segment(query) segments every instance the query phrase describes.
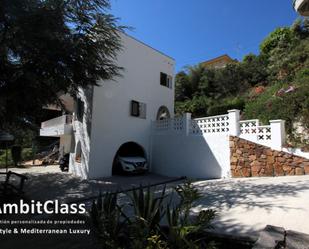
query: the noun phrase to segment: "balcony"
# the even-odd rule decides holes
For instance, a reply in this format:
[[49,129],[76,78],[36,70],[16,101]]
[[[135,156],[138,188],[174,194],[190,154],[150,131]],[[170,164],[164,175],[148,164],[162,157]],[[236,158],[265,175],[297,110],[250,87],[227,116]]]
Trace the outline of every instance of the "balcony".
[[59,137],[65,135],[71,135],[73,130],[72,123],[72,116],[70,115],[65,115],[58,117],[41,123],[40,136],[57,137]]
[[293,0],[293,4],[294,8],[300,15],[305,16],[309,16],[309,0]]

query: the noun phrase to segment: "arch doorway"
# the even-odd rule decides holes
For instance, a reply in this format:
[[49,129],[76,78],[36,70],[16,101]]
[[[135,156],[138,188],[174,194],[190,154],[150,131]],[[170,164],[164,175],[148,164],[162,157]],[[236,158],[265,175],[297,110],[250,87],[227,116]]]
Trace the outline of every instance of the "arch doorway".
[[158,111],[157,114],[156,120],[160,120],[169,119],[170,117],[170,113],[167,107],[165,106],[161,106]]

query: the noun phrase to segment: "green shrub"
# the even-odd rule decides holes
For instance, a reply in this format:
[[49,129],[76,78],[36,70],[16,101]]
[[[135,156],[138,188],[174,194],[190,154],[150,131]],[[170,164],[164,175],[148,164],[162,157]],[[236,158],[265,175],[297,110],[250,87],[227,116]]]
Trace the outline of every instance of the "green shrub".
[[[34,155],[32,148],[23,148],[21,153],[22,153],[21,157],[21,161],[25,161],[33,159],[33,153]],[[5,163],[6,157],[5,150],[0,150],[0,168],[1,168],[5,167]],[[11,149],[8,149],[8,166],[14,166],[14,162],[12,156]]]
[[210,116],[226,114],[229,111],[227,110],[237,109],[242,110],[244,109],[245,103],[244,99],[242,98],[236,97],[238,98],[228,99],[224,99],[222,103],[215,104],[209,107],[207,111],[207,115]]
[[[131,202],[125,206],[121,206],[117,204],[117,194],[107,194],[103,197],[99,197],[93,204],[91,214],[93,222],[97,229],[103,248],[116,248],[149,249],[156,248],[160,249],[177,248],[181,249],[202,248],[215,248],[213,243],[205,243],[205,237],[204,230],[210,227],[210,223],[215,216],[215,211],[211,210],[206,210],[202,211],[194,218],[190,217],[189,213],[194,204],[201,196],[197,189],[189,182],[176,187],[172,194],[176,193],[179,199],[178,203],[171,197],[169,199],[165,192],[165,187],[160,193],[156,193],[149,188],[144,191],[142,187],[127,194]],[[133,214],[127,216],[125,211],[129,206],[133,210]],[[162,221],[166,216],[168,223],[168,227],[162,225]]]
[[185,184],[180,186],[176,187],[176,191],[180,199],[179,204],[174,207],[167,206],[167,218],[169,229],[167,237],[170,245],[173,245],[173,248],[179,248],[184,249],[188,248],[192,249],[207,248],[215,248],[214,244],[212,243],[205,244],[205,237],[203,236],[205,229],[210,228],[210,222],[214,219],[216,214],[214,210],[202,210],[193,220],[190,216],[190,211],[196,201],[200,199],[201,195],[191,182],[186,182]]
[[[300,146],[299,142],[293,134],[293,123],[301,121],[308,130],[309,126],[309,69],[302,69],[296,75],[294,81],[287,83],[278,82],[267,88],[267,90],[256,98],[249,100],[245,106],[244,115],[246,119],[259,118],[265,125],[269,120],[278,119],[282,119],[286,121],[286,129],[291,143]],[[294,86],[296,90],[292,92],[283,94],[282,96],[277,96],[276,94],[281,88],[286,89],[290,86]]]
[[117,199],[118,195],[116,194],[106,193],[103,199],[100,195],[97,201],[93,203],[91,211],[91,216],[94,224],[98,231],[99,237],[103,248],[112,248],[110,249],[123,248],[127,241],[122,238],[127,238],[125,226],[125,217],[122,212],[122,207],[117,204]]

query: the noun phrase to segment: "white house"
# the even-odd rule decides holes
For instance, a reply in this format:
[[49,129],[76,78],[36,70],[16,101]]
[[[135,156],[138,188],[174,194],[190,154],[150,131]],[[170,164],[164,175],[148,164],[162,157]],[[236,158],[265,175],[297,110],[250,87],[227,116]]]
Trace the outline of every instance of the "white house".
[[111,176],[113,172],[113,166],[117,155],[133,152],[147,159],[151,172],[169,176],[185,176],[193,178],[217,178],[230,177],[231,163],[230,136],[238,137],[270,148],[279,151],[285,151],[289,153],[309,158],[309,155],[305,155],[297,150],[288,152],[283,146],[285,142],[284,120],[271,120],[269,125],[263,125],[257,120],[240,120],[240,110],[231,110],[225,114],[217,116],[191,119],[191,115],[187,113],[180,117],[174,117],[174,83],[173,79],[175,63],[173,59],[125,34],[121,34],[124,49],[118,54],[117,61],[118,65],[124,68],[122,76],[110,81],[99,81],[100,86],[80,90],[78,98],[74,100],[68,95],[59,96],[66,107],[68,114],[42,123],[40,136],[51,136],[60,138],[60,152],[70,154],[70,171],[75,174],[85,179],[94,179]]
[[[118,150],[133,149],[138,151],[150,161],[151,153],[151,122],[162,117],[172,118],[174,114],[174,82],[173,78],[175,61],[170,57],[131,37],[125,34],[121,34],[123,48],[117,58],[117,64],[123,68],[122,76],[110,81],[99,81],[100,87],[94,87],[87,89],[80,89],[79,99],[75,100],[72,115],[66,115],[42,123],[40,135],[47,136],[60,137],[60,146],[63,153],[70,153],[70,171],[86,179],[92,179],[111,176],[113,163]],[[63,102],[72,106],[73,100],[68,96],[62,96]]]

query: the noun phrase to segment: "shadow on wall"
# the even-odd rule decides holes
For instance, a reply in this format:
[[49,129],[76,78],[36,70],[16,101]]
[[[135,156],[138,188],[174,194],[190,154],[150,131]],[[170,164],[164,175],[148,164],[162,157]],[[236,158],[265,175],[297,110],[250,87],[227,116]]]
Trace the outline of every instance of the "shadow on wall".
[[[218,156],[213,153],[214,150],[220,150],[220,146],[225,146],[224,145],[226,138],[221,135],[213,135],[207,139],[203,136],[193,135],[185,136],[181,134],[166,134],[162,135],[154,135],[152,139],[153,144],[152,147],[152,171],[159,174],[176,177],[182,176],[186,176],[190,178],[202,178],[207,179],[222,178],[222,167],[218,160]],[[222,147],[222,160],[224,160],[225,149]],[[216,146],[219,148],[212,148],[208,142],[210,142],[212,146]],[[227,155],[227,161],[229,156]],[[219,155],[221,152],[218,151]]]

